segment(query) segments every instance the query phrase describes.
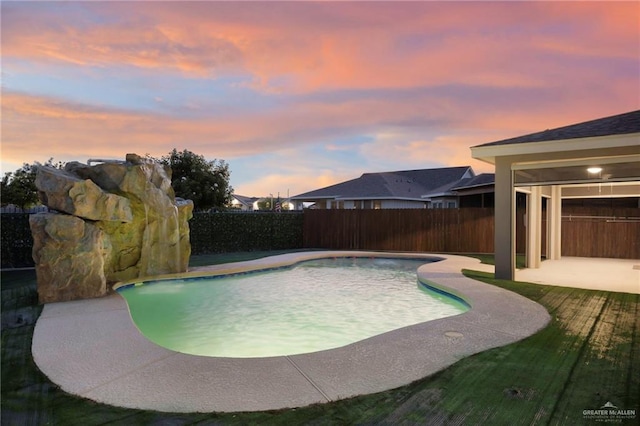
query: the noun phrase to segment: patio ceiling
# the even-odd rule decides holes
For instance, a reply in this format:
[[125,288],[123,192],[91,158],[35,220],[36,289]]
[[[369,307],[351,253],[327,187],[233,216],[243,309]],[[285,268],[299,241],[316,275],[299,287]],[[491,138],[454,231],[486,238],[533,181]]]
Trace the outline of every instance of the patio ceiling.
[[618,163],[612,163],[610,158],[582,160],[579,165],[569,165],[550,162],[540,162],[532,164],[515,164],[511,166],[514,171],[514,186],[522,186],[587,183],[610,184],[640,180],[640,159],[637,160],[633,157],[622,158],[614,157]]

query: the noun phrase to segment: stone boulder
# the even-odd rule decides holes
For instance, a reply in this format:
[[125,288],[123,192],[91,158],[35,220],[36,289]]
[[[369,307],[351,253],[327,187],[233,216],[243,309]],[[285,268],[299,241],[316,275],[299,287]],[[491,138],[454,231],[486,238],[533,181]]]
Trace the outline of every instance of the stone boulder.
[[109,241],[105,234],[94,224],[77,217],[69,215],[50,213],[39,213],[30,216],[30,225],[34,239],[33,254],[37,274],[39,303],[45,303],[97,297],[105,295],[107,291],[104,270],[105,261],[109,255]]
[[[35,243],[33,252],[38,280],[38,289],[42,303],[60,300],[102,296],[107,293],[112,284],[121,281],[186,271],[191,253],[188,220],[192,218],[193,204],[190,200],[176,200],[171,184],[171,170],[151,160],[129,153],[124,161],[102,161],[96,166],[73,162],[67,164],[64,171],[45,166],[39,168],[36,183],[42,202],[59,213],[54,214],[36,215],[30,223]],[[61,229],[64,223],[72,224],[67,232]],[[85,263],[84,270],[75,260]]]
[[131,222],[133,218],[129,199],[113,194],[107,193],[89,179],[81,179],[67,172],[50,167],[40,167],[38,171],[35,184],[39,192],[39,197],[44,204],[53,209],[89,220],[102,220],[126,222]]

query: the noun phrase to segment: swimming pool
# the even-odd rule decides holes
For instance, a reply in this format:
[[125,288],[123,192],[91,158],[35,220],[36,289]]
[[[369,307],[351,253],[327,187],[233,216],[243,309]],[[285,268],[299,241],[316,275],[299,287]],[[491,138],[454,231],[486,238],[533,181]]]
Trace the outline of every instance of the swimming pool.
[[[198,356],[172,351],[155,344],[142,335],[131,319],[126,301],[118,293],[102,298],[45,305],[34,329],[32,351],[37,367],[64,391],[95,401],[123,407],[170,412],[228,412],[288,409],[384,391],[408,384],[435,373],[467,356],[492,348],[512,343],[529,336],[548,324],[550,318],[546,308],[524,297],[494,286],[471,280],[460,273],[462,269],[492,272],[493,266],[479,264],[480,260],[453,255],[409,253],[389,253],[354,251],[310,251],[273,256],[242,262],[195,267],[180,277],[225,274],[292,265],[307,260],[337,256],[374,257],[431,258],[440,260],[422,265],[416,272],[420,280],[459,296],[472,306],[463,314],[402,328],[335,349],[292,356],[257,358],[233,358]],[[133,283],[123,282],[113,287],[117,289]]]
[[304,261],[290,267],[275,270],[223,276],[165,280],[118,288],[118,292],[126,299],[132,319],[143,335],[154,343],[177,352],[194,355],[238,358],[282,356],[314,352],[340,347],[396,329],[465,312],[469,308],[462,300],[442,292],[435,291],[417,280],[416,269],[429,260],[374,258],[333,258]]

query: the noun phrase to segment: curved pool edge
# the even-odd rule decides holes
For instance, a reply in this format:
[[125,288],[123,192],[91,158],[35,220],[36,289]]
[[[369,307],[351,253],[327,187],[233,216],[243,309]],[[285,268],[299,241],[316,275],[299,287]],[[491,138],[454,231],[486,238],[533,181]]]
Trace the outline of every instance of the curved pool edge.
[[118,294],[103,298],[46,305],[34,329],[32,351],[36,364],[51,380],[67,392],[112,405],[169,412],[221,412],[254,411],[299,407],[392,389],[433,374],[469,355],[517,341],[534,334],[549,322],[550,317],[542,306],[517,294],[464,277],[461,269],[492,270],[492,266],[483,265],[476,259],[458,256],[423,253],[402,253],[347,251],[313,251],[274,256],[246,262],[195,268],[186,275],[219,273],[287,266],[301,261],[327,257],[362,256],[369,257],[438,258],[443,260],[421,266],[417,273],[421,280],[463,298],[472,308],[463,314],[402,328],[343,347],[314,353],[272,358],[214,358],[176,353],[151,343],[141,335],[131,320],[126,303]]
[[114,291],[134,285],[144,284],[153,281],[225,276],[230,276],[253,272],[263,272],[292,267],[306,261],[329,258],[371,257],[426,260],[431,261],[440,261],[445,259],[438,255],[419,253],[381,252],[357,251],[314,251],[310,252],[300,252],[271,256],[253,260],[223,264],[195,267],[186,272],[145,277],[119,282],[111,286]]

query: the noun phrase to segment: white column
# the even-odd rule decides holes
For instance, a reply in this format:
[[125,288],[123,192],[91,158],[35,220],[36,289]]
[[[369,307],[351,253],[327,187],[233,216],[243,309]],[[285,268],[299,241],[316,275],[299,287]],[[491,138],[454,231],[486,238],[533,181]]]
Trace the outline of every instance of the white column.
[[562,208],[561,187],[556,185],[551,187],[551,197],[548,202],[547,211],[547,259],[554,260],[559,260],[561,257],[561,230]]
[[495,167],[495,223],[494,227],[495,277],[499,279],[513,280],[515,269],[515,200],[511,165],[511,161],[503,157],[497,157]]
[[531,193],[527,195],[527,232],[526,264],[527,268],[539,268],[541,256],[541,240],[542,200],[542,190],[540,186],[532,186]]

